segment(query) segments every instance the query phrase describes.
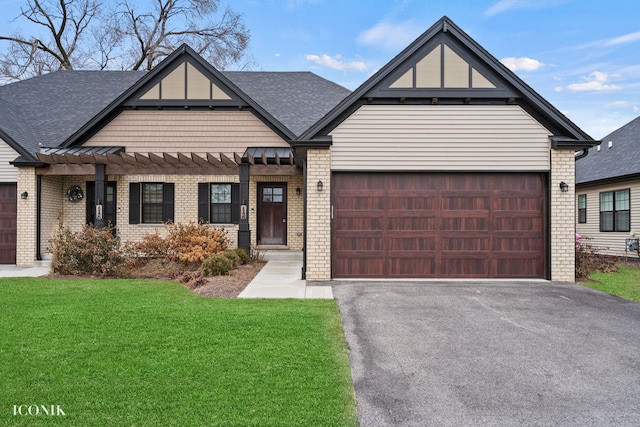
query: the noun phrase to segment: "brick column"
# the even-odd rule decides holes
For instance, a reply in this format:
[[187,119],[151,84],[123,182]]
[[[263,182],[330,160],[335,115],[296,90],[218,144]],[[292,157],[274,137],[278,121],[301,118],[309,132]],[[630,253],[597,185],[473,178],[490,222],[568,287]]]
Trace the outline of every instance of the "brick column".
[[[307,149],[307,175],[306,184],[307,208],[306,253],[306,279],[312,281],[331,280],[331,223],[330,219],[331,207],[330,201],[331,187],[331,154],[329,149]],[[323,182],[323,191],[317,191],[318,180]]]
[[[23,267],[32,267],[36,259],[36,235],[37,181],[35,172],[35,168],[18,168],[17,199],[17,242],[16,265]],[[24,191],[28,193],[27,199],[21,199],[21,195]]]
[[[551,280],[574,282],[575,278],[575,169],[574,150],[551,150],[551,179],[550,188],[551,210]],[[560,188],[560,182],[565,182],[569,187],[569,192],[562,193]]]

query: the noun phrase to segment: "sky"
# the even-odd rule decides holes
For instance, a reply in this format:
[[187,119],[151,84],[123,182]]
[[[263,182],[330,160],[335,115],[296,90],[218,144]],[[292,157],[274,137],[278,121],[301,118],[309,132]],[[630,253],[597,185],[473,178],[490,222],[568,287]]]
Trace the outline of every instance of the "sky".
[[[254,71],[310,71],[353,90],[365,81],[443,16],[448,16],[459,27],[593,138],[600,139],[640,115],[640,2],[635,0],[230,0],[221,2],[240,14],[251,33],[249,53],[255,61]],[[19,28],[19,22],[11,20],[18,15],[22,0],[0,0],[0,32]]]

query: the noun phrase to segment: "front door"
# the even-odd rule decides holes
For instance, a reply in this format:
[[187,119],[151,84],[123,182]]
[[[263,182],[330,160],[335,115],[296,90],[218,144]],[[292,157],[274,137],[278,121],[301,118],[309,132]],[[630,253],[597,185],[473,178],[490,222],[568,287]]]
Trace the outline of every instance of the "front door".
[[258,233],[257,240],[259,245],[286,245],[287,215],[287,187],[286,183],[258,183],[258,200],[257,204],[258,210]]
[[[105,224],[115,228],[116,224],[116,182],[110,181],[107,183],[106,190],[107,194],[104,206],[104,216]],[[94,202],[95,196],[95,181],[88,181],[86,184],[86,223],[94,225],[95,223],[95,206]]]

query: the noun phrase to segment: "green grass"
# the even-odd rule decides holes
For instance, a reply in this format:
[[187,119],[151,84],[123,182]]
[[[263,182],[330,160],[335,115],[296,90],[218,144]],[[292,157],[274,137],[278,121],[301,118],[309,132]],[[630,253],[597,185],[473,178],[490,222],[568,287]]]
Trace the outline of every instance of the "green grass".
[[595,283],[583,283],[583,285],[609,293],[627,299],[640,302],[640,268],[634,268],[618,266],[619,272],[615,273],[595,273],[589,276],[589,279],[596,281]]
[[[348,354],[336,302],[324,300],[252,300],[199,298],[176,283],[139,280],[62,280],[30,279],[0,279],[0,425],[131,426],[356,426],[355,402],[349,367]],[[13,405],[60,405],[66,417],[13,416]]]

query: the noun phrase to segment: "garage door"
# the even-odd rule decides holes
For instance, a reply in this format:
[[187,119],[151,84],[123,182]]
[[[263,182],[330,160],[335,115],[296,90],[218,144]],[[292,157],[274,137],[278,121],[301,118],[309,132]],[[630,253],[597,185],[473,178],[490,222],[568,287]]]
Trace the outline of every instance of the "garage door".
[[334,278],[544,278],[546,274],[546,174],[478,173],[459,174],[447,173],[430,174],[416,173],[335,173],[332,179],[332,273]]
[[16,184],[0,184],[0,264],[16,264],[17,210]]

